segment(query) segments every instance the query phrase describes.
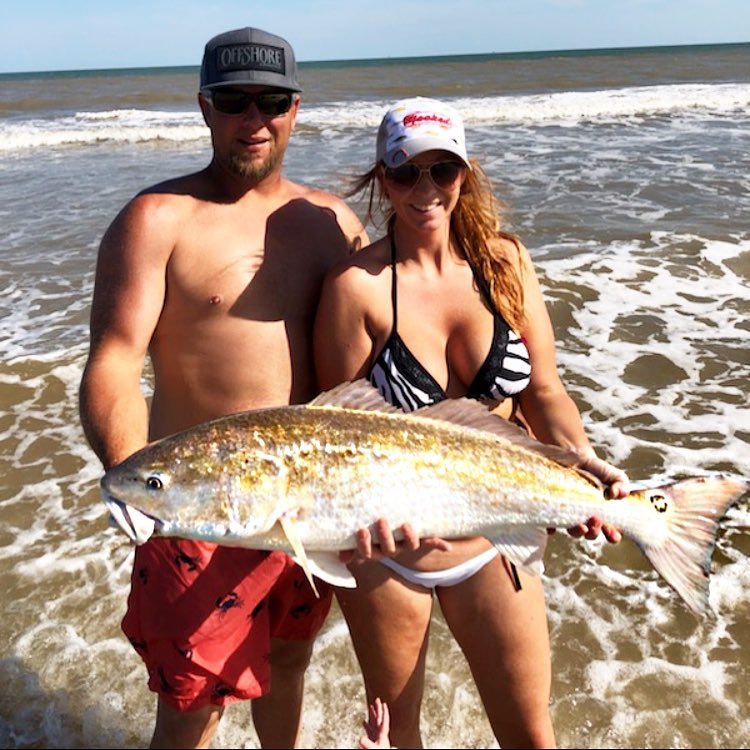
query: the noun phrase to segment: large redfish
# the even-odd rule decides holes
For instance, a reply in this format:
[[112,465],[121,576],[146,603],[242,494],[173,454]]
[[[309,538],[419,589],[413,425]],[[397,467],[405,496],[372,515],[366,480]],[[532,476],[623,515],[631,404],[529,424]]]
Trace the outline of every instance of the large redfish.
[[569,528],[595,515],[618,528],[638,544],[654,567],[696,613],[707,609],[709,567],[719,523],[729,506],[749,488],[745,480],[724,476],[692,478],[666,486],[631,492],[625,499],[606,499],[600,484],[576,469],[577,454],[537,442],[478,402],[465,399],[448,400],[407,415],[391,406],[366,382],[360,381],[327,391],[308,404],[248,411],[207,422],[149,445],[106,473],[101,482],[104,499],[116,522],[139,544],[155,533],[252,548],[286,550],[304,567],[314,589],[313,575],[340,586],[355,586],[355,580],[336,552],[356,547],[355,532],[384,516],[394,529],[408,521],[420,536],[458,537],[485,536],[518,567],[540,575],[548,528]]

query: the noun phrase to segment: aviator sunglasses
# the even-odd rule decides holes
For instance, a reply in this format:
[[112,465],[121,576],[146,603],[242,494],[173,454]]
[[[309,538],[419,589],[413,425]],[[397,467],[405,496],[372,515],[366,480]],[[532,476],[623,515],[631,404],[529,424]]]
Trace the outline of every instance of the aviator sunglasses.
[[221,113],[228,115],[241,115],[245,113],[251,104],[255,104],[260,114],[267,117],[277,117],[287,113],[291,108],[293,100],[293,94],[289,92],[270,92],[250,93],[234,89],[219,89],[208,93],[214,109]]
[[413,188],[419,181],[423,173],[428,173],[431,180],[436,187],[442,189],[451,189],[464,171],[464,165],[456,161],[433,162],[429,167],[421,167],[411,162],[394,168],[386,167],[384,171],[384,177],[396,187],[406,189]]

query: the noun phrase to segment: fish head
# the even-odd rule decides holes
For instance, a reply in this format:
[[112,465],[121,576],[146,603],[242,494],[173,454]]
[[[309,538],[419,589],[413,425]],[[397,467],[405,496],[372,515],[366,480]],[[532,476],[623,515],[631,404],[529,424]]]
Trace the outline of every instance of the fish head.
[[113,521],[136,543],[141,544],[153,535],[176,536],[219,542],[239,538],[258,537],[270,529],[286,509],[286,479],[284,462],[247,443],[222,434],[221,439],[197,430],[151,443],[105,473],[100,484],[103,501],[109,509]]
[[175,493],[168,490],[172,485],[172,472],[167,468],[160,470],[147,462],[143,462],[133,457],[106,472],[100,483],[103,501],[110,511],[110,521],[121,528],[136,544],[141,544],[149,539],[153,534],[161,531],[165,521],[169,523],[174,517],[176,508],[181,499],[175,497]]

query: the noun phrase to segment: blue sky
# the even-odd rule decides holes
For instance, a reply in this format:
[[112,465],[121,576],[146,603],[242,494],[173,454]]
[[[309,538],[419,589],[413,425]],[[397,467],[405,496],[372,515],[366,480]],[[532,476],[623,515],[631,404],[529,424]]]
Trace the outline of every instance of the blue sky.
[[263,0],[37,0],[0,0],[0,72],[8,72],[186,65],[198,65],[205,41],[220,31],[251,25],[282,35],[292,43],[300,61],[455,54],[710,43],[750,42],[750,0]]

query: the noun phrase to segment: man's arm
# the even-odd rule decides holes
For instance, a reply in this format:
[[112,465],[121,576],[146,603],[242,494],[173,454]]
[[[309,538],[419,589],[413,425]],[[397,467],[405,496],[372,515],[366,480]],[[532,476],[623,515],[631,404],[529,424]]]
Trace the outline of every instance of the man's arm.
[[166,267],[174,242],[172,211],[165,196],[147,195],[138,196],[118,215],[103,237],[99,250],[90,321],[90,348],[80,387],[80,416],[86,438],[106,470],[146,444],[148,440],[148,407],[140,385],[146,355],[164,303],[166,286]]

